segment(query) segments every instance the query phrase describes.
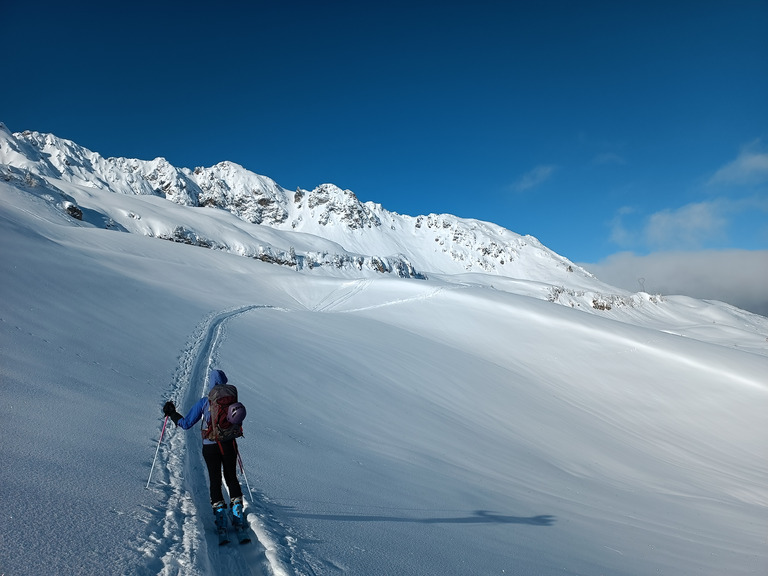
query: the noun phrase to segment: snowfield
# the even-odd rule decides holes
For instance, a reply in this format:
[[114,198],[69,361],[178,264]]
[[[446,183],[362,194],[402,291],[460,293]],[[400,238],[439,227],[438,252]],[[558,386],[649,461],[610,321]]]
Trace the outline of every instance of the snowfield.
[[[413,239],[399,236],[426,279],[328,265],[298,269],[246,256],[251,247],[281,244],[304,252],[330,250],[370,255],[361,237],[350,252],[338,227],[328,236],[249,223],[226,210],[181,205],[153,195],[120,194],[36,172],[30,177],[8,159],[0,184],[0,414],[8,437],[2,442],[0,575],[58,574],[442,575],[763,575],[768,573],[768,380],[768,319],[720,303],[622,292],[579,272],[565,272],[564,259],[540,250],[534,258],[519,256],[516,275],[450,270],[443,259],[432,267]],[[248,483],[246,513],[254,538],[252,544],[218,547],[197,428],[185,432],[169,423],[149,487],[145,489],[163,422],[161,405],[170,398],[185,413],[200,395],[210,367],[224,369],[249,411],[240,447]],[[183,224],[236,251],[161,240],[138,227],[173,229]],[[67,201],[83,209],[82,221],[67,213]]]

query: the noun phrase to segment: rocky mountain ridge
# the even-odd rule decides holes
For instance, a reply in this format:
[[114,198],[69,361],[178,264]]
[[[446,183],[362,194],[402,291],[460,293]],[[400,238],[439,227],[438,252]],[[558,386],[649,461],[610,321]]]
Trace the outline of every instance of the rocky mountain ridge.
[[[545,282],[553,285],[576,283],[575,290],[598,282],[591,274],[544,246],[533,236],[522,236],[491,223],[443,214],[407,216],[385,210],[380,204],[360,201],[354,192],[326,183],[309,190],[288,191],[268,177],[256,174],[235,163],[224,161],[209,167],[177,168],[162,157],[147,161],[127,158],[106,158],[71,141],[53,135],[30,131],[12,133],[0,122],[0,175],[5,181],[34,179],[61,192],[63,183],[69,184],[68,209],[73,215],[82,210],[72,191],[94,189],[126,195],[156,196],[182,206],[225,210],[243,221],[254,225],[253,234],[262,237],[266,228],[283,233],[300,233],[329,241],[328,248],[313,251],[311,241],[299,250],[294,245],[295,235],[288,241],[274,241],[286,236],[274,236],[246,255],[290,266],[310,268],[327,265],[354,271],[370,270],[407,277],[423,278],[431,274],[455,274],[478,273]],[[227,244],[180,221],[171,231],[137,227],[135,214],[127,219],[121,214],[110,214],[108,219],[113,227],[202,246],[228,250]]]

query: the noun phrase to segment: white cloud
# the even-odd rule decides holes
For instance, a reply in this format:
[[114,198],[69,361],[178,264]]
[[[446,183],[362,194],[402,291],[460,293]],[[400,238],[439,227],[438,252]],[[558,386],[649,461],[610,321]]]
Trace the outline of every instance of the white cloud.
[[761,150],[762,144],[760,140],[756,140],[743,148],[738,157],[718,170],[709,180],[709,185],[742,185],[759,184],[768,181],[768,152]]
[[724,214],[729,211],[722,201],[709,201],[689,204],[674,210],[666,209],[651,215],[646,222],[643,233],[647,244],[655,247],[698,248],[715,239],[723,239],[729,222]]
[[516,191],[524,191],[538,186],[550,178],[556,170],[558,168],[553,165],[539,165],[522,176],[513,186]]
[[[620,207],[610,222],[610,241],[622,248],[628,250],[635,249],[660,251],[681,250],[694,250],[726,245],[731,241],[731,235],[737,228],[743,236],[745,232],[756,238],[768,232],[765,221],[754,217],[760,213],[768,213],[768,195],[757,193],[746,197],[736,198],[721,197],[701,202],[692,203],[676,208],[666,208],[646,216],[641,215],[639,210],[633,207]],[[764,230],[760,232],[761,221]]]
[[610,241],[618,245],[625,247],[633,244],[635,235],[631,230],[627,228],[624,221],[624,217],[632,214],[636,212],[636,209],[628,206],[624,206],[619,209],[611,222],[611,232]]
[[580,264],[606,283],[635,292],[643,291],[668,295],[679,294],[701,299],[719,300],[768,317],[768,250],[725,250],[719,251],[709,250],[694,252],[659,252],[641,256],[626,252],[615,254],[595,264]]

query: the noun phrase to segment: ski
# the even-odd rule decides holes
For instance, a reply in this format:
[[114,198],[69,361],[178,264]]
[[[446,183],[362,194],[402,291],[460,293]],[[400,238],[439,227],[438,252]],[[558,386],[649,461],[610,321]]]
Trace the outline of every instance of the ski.
[[241,522],[237,521],[237,522],[233,521],[233,525],[235,529],[239,543],[242,544],[246,544],[251,542],[251,539],[249,535],[246,527]]
[[214,507],[215,520],[220,546],[227,544],[230,542],[227,530],[227,518],[223,502],[218,502]]
[[247,525],[245,522],[245,517],[242,497],[237,497],[231,500],[232,507],[231,505],[232,513],[231,522],[236,531],[238,540],[240,544],[250,543],[251,539],[247,531]]

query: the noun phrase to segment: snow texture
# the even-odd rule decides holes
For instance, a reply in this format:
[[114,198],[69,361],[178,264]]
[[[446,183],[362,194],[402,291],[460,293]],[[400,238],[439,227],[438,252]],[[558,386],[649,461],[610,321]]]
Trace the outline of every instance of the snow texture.
[[[69,141],[36,133],[13,134],[0,124],[0,382],[0,415],[9,434],[2,444],[0,575],[50,574],[457,575],[472,574],[753,575],[767,572],[768,319],[716,302],[621,291],[605,284],[534,240],[486,223],[443,215],[399,216],[331,185],[289,193],[270,180],[230,163],[192,170],[172,168],[166,160],[105,159]],[[250,491],[241,475],[252,544],[218,546],[197,427],[185,432],[168,424],[148,489],[147,482],[163,422],[161,407],[170,398],[185,412],[202,393],[207,369],[223,368],[249,410],[240,446]]]

